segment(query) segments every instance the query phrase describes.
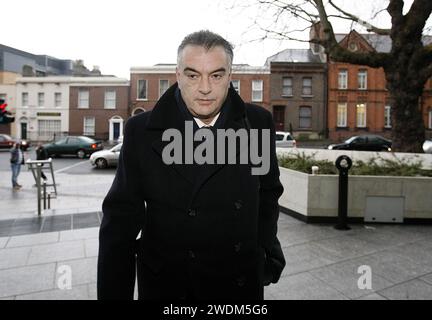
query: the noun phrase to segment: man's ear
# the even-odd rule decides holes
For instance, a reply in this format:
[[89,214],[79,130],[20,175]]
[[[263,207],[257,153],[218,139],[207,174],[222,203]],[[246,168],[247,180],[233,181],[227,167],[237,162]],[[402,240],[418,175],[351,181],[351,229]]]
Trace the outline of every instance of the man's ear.
[[176,77],[177,83],[179,83],[180,71],[177,65],[176,68]]

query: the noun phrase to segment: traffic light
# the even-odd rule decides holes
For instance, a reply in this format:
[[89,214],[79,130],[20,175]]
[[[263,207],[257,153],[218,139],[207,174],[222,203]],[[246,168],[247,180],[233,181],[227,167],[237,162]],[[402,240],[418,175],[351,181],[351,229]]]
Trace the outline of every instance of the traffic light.
[[7,124],[13,122],[14,122],[15,118],[13,117],[11,113],[6,110],[7,104],[8,103],[5,103],[4,99],[0,99],[0,124]]

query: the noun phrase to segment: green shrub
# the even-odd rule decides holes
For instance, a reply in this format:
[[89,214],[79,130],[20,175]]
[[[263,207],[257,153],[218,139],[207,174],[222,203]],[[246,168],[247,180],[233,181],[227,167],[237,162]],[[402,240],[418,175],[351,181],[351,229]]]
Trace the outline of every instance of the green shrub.
[[[432,170],[428,170],[422,169],[422,162],[418,161],[411,164],[404,163],[403,161],[395,158],[395,160],[388,159],[384,159],[378,156],[378,158],[371,158],[366,162],[359,160],[354,162],[352,167],[349,172],[350,175],[367,175],[390,176],[421,176],[432,177]],[[302,172],[311,174],[311,166],[319,166],[319,174],[338,174],[339,172],[336,168],[333,162],[326,160],[315,160],[314,158],[315,154],[308,156],[303,153],[300,154],[286,155],[278,157],[279,166],[286,168]]]

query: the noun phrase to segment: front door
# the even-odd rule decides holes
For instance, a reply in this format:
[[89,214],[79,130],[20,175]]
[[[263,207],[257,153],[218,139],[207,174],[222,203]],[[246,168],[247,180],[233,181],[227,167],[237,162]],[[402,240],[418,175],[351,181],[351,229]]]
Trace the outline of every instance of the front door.
[[285,123],[284,119],[285,111],[285,106],[273,106],[273,117],[276,131],[285,131]]
[[22,139],[26,140],[27,138],[27,123],[21,123],[21,139]]
[[113,125],[113,139],[114,141],[118,140],[118,139],[120,135],[120,123],[116,122],[114,122]]

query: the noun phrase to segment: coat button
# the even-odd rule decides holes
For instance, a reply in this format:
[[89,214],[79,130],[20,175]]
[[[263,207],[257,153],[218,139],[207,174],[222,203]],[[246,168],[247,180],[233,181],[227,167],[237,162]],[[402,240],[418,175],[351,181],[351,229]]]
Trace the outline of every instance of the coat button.
[[195,253],[191,250],[189,250],[188,253],[190,258],[193,259],[196,257]]
[[245,284],[246,280],[244,276],[242,276],[236,279],[237,284],[239,287],[243,287]]
[[242,243],[240,242],[234,245],[235,252],[239,252],[241,248]]
[[243,205],[243,201],[241,200],[236,200],[234,204],[235,208],[238,210],[240,210],[241,209]]
[[189,216],[194,217],[196,216],[196,210],[194,209],[189,209],[188,214]]

